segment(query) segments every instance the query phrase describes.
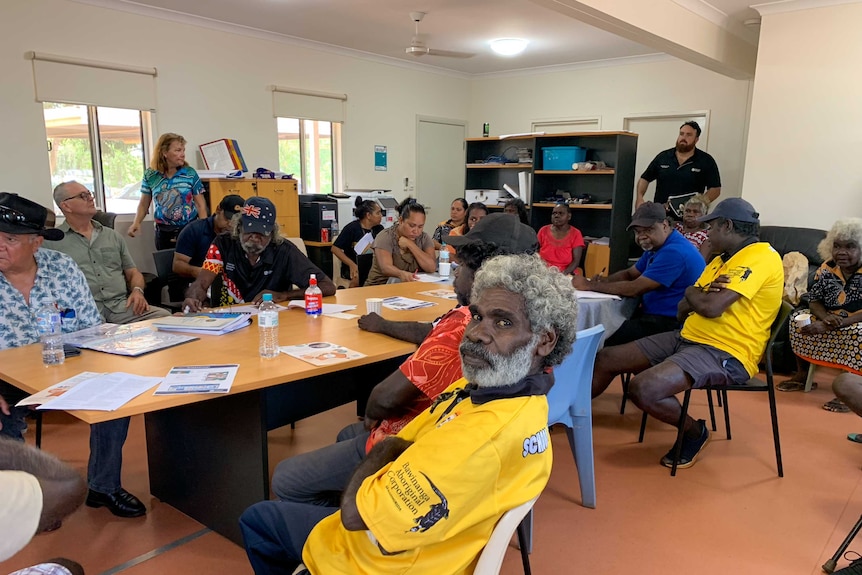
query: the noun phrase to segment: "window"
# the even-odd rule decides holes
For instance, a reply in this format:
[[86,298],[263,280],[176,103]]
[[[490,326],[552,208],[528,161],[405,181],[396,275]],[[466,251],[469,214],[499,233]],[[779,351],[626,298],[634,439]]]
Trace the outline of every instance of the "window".
[[277,117],[278,133],[279,171],[293,174],[298,181],[300,193],[312,193],[329,194],[338,189],[334,183],[337,179],[335,167],[338,161],[340,146],[340,123],[333,122]]
[[135,213],[138,204],[142,175],[148,163],[151,113],[118,108],[43,102],[43,110],[47,137],[52,186],[75,179],[93,192],[96,204],[100,209],[117,213]]

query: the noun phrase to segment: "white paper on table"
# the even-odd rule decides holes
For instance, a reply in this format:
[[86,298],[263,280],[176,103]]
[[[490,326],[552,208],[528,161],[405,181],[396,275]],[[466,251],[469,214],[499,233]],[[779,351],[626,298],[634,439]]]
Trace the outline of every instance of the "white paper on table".
[[120,372],[114,372],[101,375],[82,382],[67,391],[61,396],[37,408],[38,409],[114,411],[159,383],[163,379],[159,377],[146,377]]
[[389,309],[401,311],[404,310],[412,310],[437,305],[436,303],[397,296],[386,298],[384,298],[382,305]]
[[622,300],[621,296],[618,295],[602,293],[588,290],[576,290],[577,299],[603,299]]
[[457,296],[453,290],[447,289],[437,289],[435,290],[431,290],[420,292],[416,295],[423,295],[445,299],[452,300],[457,300]]
[[89,379],[102,375],[104,373],[92,372],[82,372],[82,373],[62,381],[49,387],[37,393],[27,397],[18,402],[15,406],[39,405],[43,405],[66,393],[68,390]]
[[355,244],[354,249],[355,253],[359,255],[363,254],[368,247],[373,243],[374,239],[371,232],[368,232]]
[[436,273],[431,274],[425,273],[418,273],[414,274],[414,277],[417,281],[427,283],[441,283],[450,280],[451,276],[442,276],[435,272]]
[[[324,315],[329,315],[336,314],[356,309],[357,305],[347,305],[339,304],[323,303],[321,314]],[[296,308],[305,309],[305,304],[304,300],[291,300],[288,305],[289,308]]]
[[238,370],[239,364],[227,364],[222,365],[178,366],[172,368],[155,391],[153,395],[163,395],[197,393],[225,393],[229,392]]
[[359,318],[361,316],[357,314],[352,314],[340,312],[338,313],[327,314],[327,317],[350,320]]
[[364,354],[330,342],[314,342],[310,343],[290,346],[283,346],[279,348],[281,352],[316,366],[325,366],[344,362],[364,357]]
[[[255,317],[259,312],[259,304],[254,304],[248,303],[246,304],[233,305],[219,308],[213,308],[211,311],[223,313],[248,313]],[[282,305],[276,304],[276,310],[279,312],[286,311],[288,308]]]

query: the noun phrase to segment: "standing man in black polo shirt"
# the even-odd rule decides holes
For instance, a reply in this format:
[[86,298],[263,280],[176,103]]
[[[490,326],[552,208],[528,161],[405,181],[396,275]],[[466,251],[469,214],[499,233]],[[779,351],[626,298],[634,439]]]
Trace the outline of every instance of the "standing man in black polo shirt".
[[681,213],[677,215],[669,204],[669,199],[674,198],[674,206],[678,203],[684,204],[690,196],[697,194],[705,194],[709,202],[713,202],[721,194],[721,183],[718,167],[712,156],[696,147],[702,130],[696,121],[689,121],[680,126],[676,147],[660,152],[649,165],[640,178],[637,185],[636,208],[645,202],[645,194],[650,183],[655,180],[657,185],[653,202],[665,205],[669,213],[681,220]]
[[264,293],[271,293],[275,303],[302,297],[309,284],[310,274],[315,274],[324,297],[334,295],[337,289],[332,280],[310,261],[297,247],[280,235],[273,203],[267,198],[256,196],[247,200],[242,208],[241,217],[232,219],[231,234],[216,235],[196,280],[189,286],[183,306],[191,311],[200,310],[206,297],[206,292],[217,277],[222,280],[219,290],[214,286],[210,304],[215,307],[239,303],[260,303]]

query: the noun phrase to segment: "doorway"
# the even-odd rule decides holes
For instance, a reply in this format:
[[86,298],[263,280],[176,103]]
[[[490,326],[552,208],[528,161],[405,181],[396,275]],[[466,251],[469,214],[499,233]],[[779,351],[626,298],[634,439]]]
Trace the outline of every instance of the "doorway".
[[417,117],[417,156],[416,197],[426,208],[428,214],[425,229],[430,236],[439,222],[448,220],[450,204],[455,198],[464,196],[465,184],[465,149],[466,125],[465,121],[425,117]]

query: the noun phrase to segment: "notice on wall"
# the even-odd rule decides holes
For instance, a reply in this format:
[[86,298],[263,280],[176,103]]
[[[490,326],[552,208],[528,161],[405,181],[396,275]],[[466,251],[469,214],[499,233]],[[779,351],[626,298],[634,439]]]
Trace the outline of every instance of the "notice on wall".
[[374,161],[375,171],[387,171],[387,146],[375,145],[374,157]]

